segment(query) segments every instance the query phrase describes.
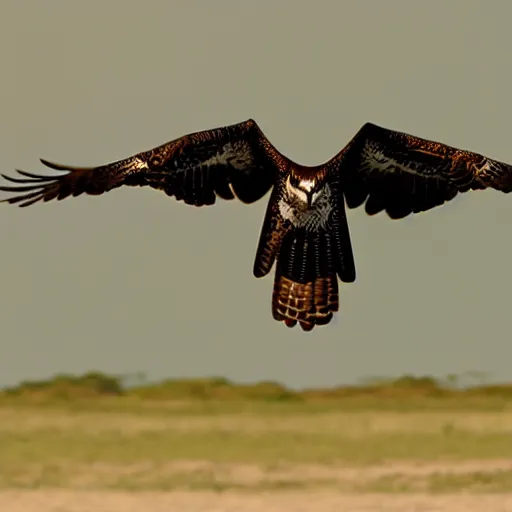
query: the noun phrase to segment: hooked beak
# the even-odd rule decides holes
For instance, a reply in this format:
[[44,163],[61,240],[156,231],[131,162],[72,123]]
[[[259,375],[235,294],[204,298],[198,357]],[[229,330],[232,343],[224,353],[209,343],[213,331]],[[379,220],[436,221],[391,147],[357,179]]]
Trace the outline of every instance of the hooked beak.
[[311,208],[312,202],[313,193],[311,192],[306,192],[307,200],[307,207],[310,208]]

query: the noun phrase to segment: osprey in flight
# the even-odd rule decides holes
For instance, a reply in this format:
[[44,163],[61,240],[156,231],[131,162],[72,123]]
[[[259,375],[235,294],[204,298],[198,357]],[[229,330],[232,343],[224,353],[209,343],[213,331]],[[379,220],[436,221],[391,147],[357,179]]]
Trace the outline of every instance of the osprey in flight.
[[298,323],[307,332],[317,325],[327,325],[338,308],[338,280],[347,283],[355,281],[356,274],[345,208],[354,208],[364,204],[369,216],[385,210],[392,219],[404,218],[410,214],[428,210],[454,198],[458,193],[478,189],[492,188],[507,193],[512,192],[512,166],[477,154],[367,123],[339,153],[322,165],[310,167],[299,165],[281,154],[268,140],[253,119],[237,124],[190,134],[123,160],[95,167],[72,167],[41,160],[43,164],[63,174],[48,176],[18,171],[22,177],[3,177],[19,185],[0,187],[2,191],[19,193],[1,201],[22,206],[83,194],[99,195],[123,185],[153,187],[190,205],[201,206],[214,204],[217,196],[226,200],[237,198],[247,204],[260,199],[272,188],[257,250],[253,272],[256,277],[266,276],[276,262],[272,306],[273,317],[291,327]]

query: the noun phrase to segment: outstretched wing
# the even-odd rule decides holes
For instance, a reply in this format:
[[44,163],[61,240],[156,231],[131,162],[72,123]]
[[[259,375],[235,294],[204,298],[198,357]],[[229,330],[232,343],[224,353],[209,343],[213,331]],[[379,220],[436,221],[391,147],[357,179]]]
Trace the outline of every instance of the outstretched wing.
[[385,210],[391,218],[403,218],[410,214],[428,210],[452,199],[459,193],[479,189],[492,188],[507,193],[512,192],[512,166],[486,157],[480,154],[459,149],[437,142],[424,139],[366,123],[347,146],[328,163],[329,169],[337,174],[349,208],[358,207],[366,201],[365,209],[368,214],[372,215]]
[[14,182],[16,186],[0,186],[0,190],[17,194],[2,201],[21,206],[28,206],[39,201],[61,200],[67,197],[83,194],[100,195],[122,185],[135,186],[148,186],[162,190],[168,195],[192,205],[200,206],[213,204],[218,196],[224,199],[238,198],[245,203],[252,203],[265,195],[274,183],[276,169],[271,153],[276,151],[252,119],[238,124],[192,133],[152,149],[123,160],[96,167],[76,167],[57,164],[41,160],[48,167],[64,173],[51,176],[40,175],[18,170],[21,177],[2,176],[9,181]]

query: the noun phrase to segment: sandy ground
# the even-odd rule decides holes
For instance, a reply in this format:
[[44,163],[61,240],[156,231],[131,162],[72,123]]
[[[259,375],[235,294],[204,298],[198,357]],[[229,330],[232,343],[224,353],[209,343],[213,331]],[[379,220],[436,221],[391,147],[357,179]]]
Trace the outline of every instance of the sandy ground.
[[134,491],[187,489],[199,490],[222,489],[226,492],[238,489],[254,492],[290,489],[298,489],[303,492],[315,489],[335,489],[339,492],[406,490],[410,492],[428,492],[434,477],[438,488],[441,478],[444,485],[444,490],[485,491],[501,491],[500,483],[512,470],[512,459],[492,459],[488,460],[444,461],[389,461],[383,464],[356,466],[312,464],[278,464],[268,467],[246,463],[222,463],[203,460],[180,460],[157,464],[153,461],[124,464],[111,464],[103,462],[92,462],[88,464],[60,464],[54,463],[47,467],[36,464],[32,466],[26,465],[18,475],[3,479],[0,471],[0,484],[3,489],[57,488],[81,491],[97,491],[117,489]]
[[[512,494],[471,494],[463,492],[450,494],[432,495],[417,493],[396,494],[360,493],[341,492],[342,484],[359,483],[381,477],[399,475],[420,479],[434,474],[463,475],[475,472],[484,473],[512,469],[512,461],[506,460],[489,461],[468,461],[455,463],[411,461],[379,466],[355,468],[306,465],[274,468],[265,472],[257,466],[239,464],[220,466],[207,461],[177,461],[166,468],[159,467],[159,473],[165,469],[170,477],[174,470],[192,474],[197,471],[213,471],[219,479],[246,485],[248,490],[243,492],[231,490],[221,492],[199,491],[125,491],[95,490],[95,486],[116,471],[119,478],[119,468],[92,464],[88,468],[89,478],[73,480],[74,489],[62,489],[6,490],[0,491],[0,511],[13,512],[137,512],[141,511],[164,512],[274,512],[288,511],[299,512],[478,512],[512,512]],[[270,490],[265,492],[251,489],[251,485],[263,482],[271,482],[277,479],[286,479],[300,484],[304,482],[305,488],[298,491]],[[313,480],[324,481],[331,481],[331,486],[320,490],[307,489],[307,484]],[[127,473],[143,469],[126,466]],[[155,468],[149,467],[151,473]]]
[[11,512],[135,512],[143,511],[160,512],[277,512],[285,511],[304,512],[460,512],[512,512],[512,495],[447,495],[439,496],[417,495],[347,495],[334,492],[281,493],[255,494],[184,492],[107,492],[51,490],[36,490],[32,491],[0,491],[0,510]]

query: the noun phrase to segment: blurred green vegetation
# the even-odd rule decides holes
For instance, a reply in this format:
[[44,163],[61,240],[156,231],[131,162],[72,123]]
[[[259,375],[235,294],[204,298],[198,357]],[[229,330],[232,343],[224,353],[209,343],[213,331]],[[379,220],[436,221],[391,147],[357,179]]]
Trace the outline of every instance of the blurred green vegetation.
[[[259,490],[321,488],[370,492],[445,492],[457,490],[476,492],[511,492],[512,472],[507,461],[512,460],[512,385],[487,383],[485,377],[477,373],[443,378],[404,376],[395,379],[371,378],[357,385],[318,389],[292,390],[273,382],[237,384],[223,378],[179,379],[150,383],[142,376],[115,376],[94,372],[79,376],[59,375],[47,380],[23,383],[0,392],[0,489],[58,487],[85,489],[168,490],[172,489]],[[389,472],[358,472],[361,467],[394,465]],[[418,462],[431,465],[428,472],[415,471]]]
[[151,383],[147,382],[143,375],[129,376],[117,376],[96,372],[90,372],[79,376],[61,374],[49,379],[37,381],[23,381],[18,385],[0,390],[0,402],[46,403],[86,401],[104,398],[112,402],[132,402],[147,403],[156,402],[235,403],[298,404],[319,405],[324,404],[369,407],[388,404],[392,406],[415,404],[421,407],[430,405],[462,407],[466,405],[496,408],[505,408],[512,404],[512,384],[487,384],[484,375],[474,371],[460,376],[450,375],[442,379],[426,376],[403,375],[397,378],[370,378],[359,384],[320,389],[291,390],[276,382],[260,382],[252,384],[236,384],[225,378],[218,377],[191,379],[172,379]]

